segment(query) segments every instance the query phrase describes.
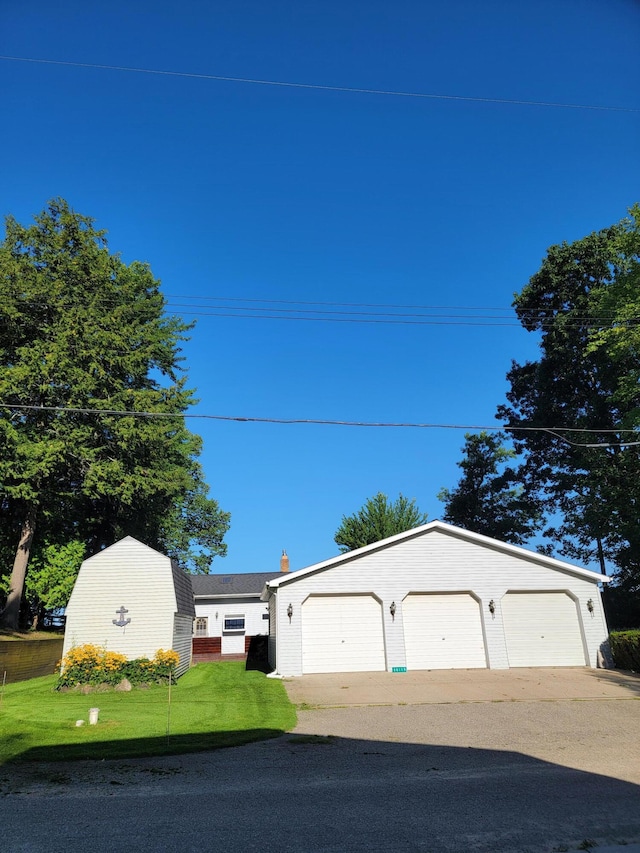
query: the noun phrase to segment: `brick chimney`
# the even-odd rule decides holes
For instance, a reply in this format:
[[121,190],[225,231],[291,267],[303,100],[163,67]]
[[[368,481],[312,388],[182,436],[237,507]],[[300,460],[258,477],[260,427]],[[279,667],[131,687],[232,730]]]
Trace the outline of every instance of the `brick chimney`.
[[283,573],[288,573],[290,569],[289,568],[289,558],[285,550],[283,550],[282,555],[280,561],[280,571]]

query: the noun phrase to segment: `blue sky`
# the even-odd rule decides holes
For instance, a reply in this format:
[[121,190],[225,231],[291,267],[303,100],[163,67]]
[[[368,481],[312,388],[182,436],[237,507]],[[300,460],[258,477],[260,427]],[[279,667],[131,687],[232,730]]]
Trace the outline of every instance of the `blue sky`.
[[[185,350],[190,379],[201,401],[194,412],[233,416],[492,425],[511,361],[536,357],[536,340],[515,325],[423,325],[262,319],[208,316],[223,305],[267,307],[269,303],[222,302],[230,299],[394,305],[435,307],[385,310],[411,314],[497,315],[510,323],[512,297],[538,268],[548,245],[577,238],[619,220],[638,197],[640,4],[631,0],[534,0],[526,5],[506,0],[390,3],[377,0],[242,0],[63,2],[0,3],[0,54],[5,56],[351,88],[636,109],[632,112],[329,91],[0,59],[0,87],[3,92],[1,212],[26,222],[56,195],[109,231],[109,246],[127,261],[148,260],[177,314],[199,321]],[[203,464],[212,495],[232,514],[228,557],[214,562],[213,572],[276,570],[284,547],[294,570],[336,554],[333,536],[343,514],[354,512],[375,492],[413,497],[432,520],[443,512],[436,492],[457,482],[464,430],[297,426],[193,420],[190,426],[204,437]]]

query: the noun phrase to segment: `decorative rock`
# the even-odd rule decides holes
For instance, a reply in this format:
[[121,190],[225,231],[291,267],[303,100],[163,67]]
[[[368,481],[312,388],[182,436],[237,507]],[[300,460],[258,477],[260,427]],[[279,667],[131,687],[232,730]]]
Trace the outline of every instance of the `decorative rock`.
[[115,691],[120,692],[128,692],[132,690],[132,686],[130,681],[126,678],[123,678],[121,682],[115,687]]
[[78,727],[83,726],[85,721],[82,719],[78,719],[75,724],[77,728]]

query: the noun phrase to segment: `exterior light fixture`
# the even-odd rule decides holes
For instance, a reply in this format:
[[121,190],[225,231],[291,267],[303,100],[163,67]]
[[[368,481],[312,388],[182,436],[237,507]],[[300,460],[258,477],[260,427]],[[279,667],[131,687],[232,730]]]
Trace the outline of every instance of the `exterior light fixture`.
[[490,613],[494,616],[496,607],[495,604],[495,600],[491,599],[488,604],[488,608]]
[[592,598],[591,598],[587,600],[586,605],[589,612],[589,613],[593,615],[594,611],[594,603]]
[[396,607],[395,601],[392,601],[392,602],[389,609],[392,617],[392,620],[395,621]]
[[291,603],[290,602],[287,608],[287,615],[289,619],[290,624],[292,622],[291,621],[293,613],[293,608]]

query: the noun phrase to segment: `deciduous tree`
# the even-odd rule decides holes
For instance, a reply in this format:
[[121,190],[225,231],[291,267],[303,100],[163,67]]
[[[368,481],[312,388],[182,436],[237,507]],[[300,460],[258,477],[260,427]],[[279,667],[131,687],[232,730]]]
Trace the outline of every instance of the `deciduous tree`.
[[[637,447],[627,443],[637,436],[624,431],[639,427],[638,385],[640,362],[636,336],[638,297],[628,277],[638,265],[640,219],[636,207],[631,218],[575,242],[550,247],[540,270],[515,298],[515,309],[524,328],[540,336],[540,359],[522,364],[514,363],[508,375],[508,404],[499,407],[499,416],[508,427],[541,427],[544,431],[513,431],[516,448],[527,458],[520,473],[531,490],[538,490],[550,517],[560,520],[545,532],[563,555],[586,562],[598,561],[603,571],[608,560],[618,572],[640,583],[640,575],[632,564],[640,518],[640,455]],[[630,309],[629,300],[636,300],[635,309]]]

